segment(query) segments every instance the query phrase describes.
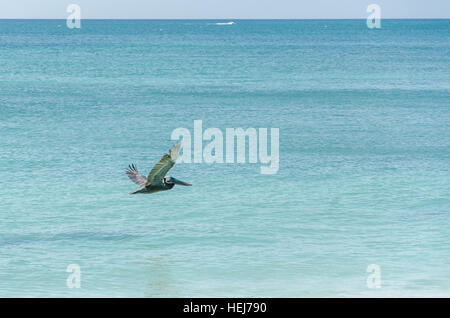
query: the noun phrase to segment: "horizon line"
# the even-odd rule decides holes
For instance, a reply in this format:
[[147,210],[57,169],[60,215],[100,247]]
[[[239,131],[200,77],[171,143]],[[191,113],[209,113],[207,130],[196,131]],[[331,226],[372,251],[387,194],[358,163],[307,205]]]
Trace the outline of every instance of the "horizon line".
[[[282,20],[367,20],[367,18],[362,17],[358,18],[81,18],[81,20],[139,20],[143,21],[150,20],[158,21],[191,20],[224,20],[228,21],[251,20],[275,20],[273,21]],[[381,20],[450,20],[450,17],[441,17],[437,18],[423,17],[392,18],[381,18]],[[66,18],[6,18],[0,17],[0,20],[67,20],[67,16]]]

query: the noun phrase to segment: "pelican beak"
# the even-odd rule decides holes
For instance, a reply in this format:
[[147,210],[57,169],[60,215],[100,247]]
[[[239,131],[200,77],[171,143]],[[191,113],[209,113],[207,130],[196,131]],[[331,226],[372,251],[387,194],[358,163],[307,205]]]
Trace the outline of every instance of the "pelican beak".
[[192,186],[192,184],[187,183],[172,177],[171,176],[170,182],[171,182],[178,185],[188,186]]

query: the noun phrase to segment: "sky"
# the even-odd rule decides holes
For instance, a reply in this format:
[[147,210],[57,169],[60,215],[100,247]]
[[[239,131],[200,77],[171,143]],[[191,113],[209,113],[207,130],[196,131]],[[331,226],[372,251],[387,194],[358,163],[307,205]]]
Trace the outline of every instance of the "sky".
[[450,0],[66,0],[0,0],[0,18],[13,19],[27,19],[32,18],[41,19],[67,19],[66,7],[70,4],[78,4],[81,8],[81,19],[87,19],[99,18],[104,19],[332,19],[367,18],[366,8],[370,3],[378,4],[381,8],[381,18],[450,18]]

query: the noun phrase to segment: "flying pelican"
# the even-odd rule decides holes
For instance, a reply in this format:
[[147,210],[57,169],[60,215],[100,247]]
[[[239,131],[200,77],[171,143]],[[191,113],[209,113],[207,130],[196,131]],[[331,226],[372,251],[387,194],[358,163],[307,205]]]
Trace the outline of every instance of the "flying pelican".
[[166,154],[159,161],[152,169],[147,177],[139,173],[136,165],[133,164],[129,165],[125,172],[132,181],[139,186],[139,189],[130,193],[130,194],[143,193],[152,193],[160,191],[170,190],[176,185],[193,186],[191,184],[184,182],[172,177],[164,177],[167,173],[174,165],[178,157],[181,144],[177,144]]

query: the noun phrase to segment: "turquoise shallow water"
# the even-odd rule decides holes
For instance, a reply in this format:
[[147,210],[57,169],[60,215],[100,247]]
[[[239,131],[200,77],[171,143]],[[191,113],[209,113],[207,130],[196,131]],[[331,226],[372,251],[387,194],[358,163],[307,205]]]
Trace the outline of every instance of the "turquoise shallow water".
[[[0,20],[0,296],[133,296],[137,297],[184,296],[263,296],[284,297],[337,296],[450,296],[450,52],[450,20],[383,20],[381,30],[368,30],[364,20],[278,21],[236,21],[236,25],[216,25],[216,21],[83,21],[81,30],[66,29],[64,21],[40,21]],[[169,135],[177,126],[192,129],[194,120],[201,119],[204,127],[276,127],[280,129],[280,169],[276,175],[259,175],[259,164],[177,164],[170,173],[195,185],[190,188],[178,188],[154,195],[128,196],[135,187],[122,172],[129,163],[136,162],[145,173],[173,143]],[[67,265],[75,263],[81,267],[81,289],[66,288]],[[369,289],[366,284],[368,264],[381,266],[381,289]]]

